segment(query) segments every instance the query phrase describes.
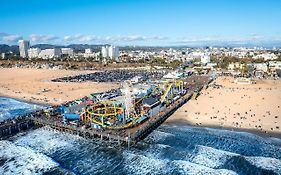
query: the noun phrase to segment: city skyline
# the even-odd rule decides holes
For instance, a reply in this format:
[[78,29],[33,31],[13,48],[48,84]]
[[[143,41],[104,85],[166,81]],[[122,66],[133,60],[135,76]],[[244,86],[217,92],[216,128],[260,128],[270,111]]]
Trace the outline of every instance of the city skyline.
[[184,45],[196,46],[205,45],[238,45],[281,46],[281,26],[278,22],[281,16],[280,8],[281,2],[273,1],[268,2],[264,0],[258,1],[250,0],[246,2],[240,0],[236,1],[226,1],[222,0],[214,1],[185,1],[179,0],[175,2],[170,0],[138,1],[129,1],[125,0],[117,1],[102,1],[98,0],[90,1],[76,1],[72,0],[68,1],[62,0],[58,3],[54,1],[37,1],[33,0],[27,1],[12,0],[8,2],[2,2],[3,7],[8,7],[0,10],[0,21],[1,25],[0,34],[0,44],[17,44],[20,39],[30,40],[31,44],[45,43],[52,44],[66,45],[75,43],[80,44],[99,44],[132,45],[163,46]]

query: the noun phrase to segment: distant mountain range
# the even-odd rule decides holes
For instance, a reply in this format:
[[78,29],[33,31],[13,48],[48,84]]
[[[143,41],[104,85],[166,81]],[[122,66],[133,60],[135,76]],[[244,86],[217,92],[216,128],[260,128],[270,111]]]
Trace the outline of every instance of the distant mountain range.
[[10,46],[5,44],[0,44],[0,53],[9,53],[7,52],[19,53],[19,49],[18,45],[14,45]]

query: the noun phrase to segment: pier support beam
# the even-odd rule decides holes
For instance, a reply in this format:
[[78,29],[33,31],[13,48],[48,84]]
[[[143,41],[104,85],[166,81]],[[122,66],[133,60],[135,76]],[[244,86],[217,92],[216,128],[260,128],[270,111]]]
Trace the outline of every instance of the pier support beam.
[[131,140],[130,136],[130,132],[128,135],[128,141],[127,139],[128,145],[128,150],[130,147],[130,138]]
[[120,146],[121,145],[120,140],[120,136],[118,134],[118,145]]

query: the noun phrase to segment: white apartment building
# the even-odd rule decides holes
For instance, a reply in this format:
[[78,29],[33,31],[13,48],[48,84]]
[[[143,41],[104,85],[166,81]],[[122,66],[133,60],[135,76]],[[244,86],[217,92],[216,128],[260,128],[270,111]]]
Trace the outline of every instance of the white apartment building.
[[1,53],[1,58],[4,59],[6,58],[6,54],[5,53]]
[[89,49],[85,49],[85,54],[92,54],[93,52],[91,48],[87,48]]
[[263,53],[265,54],[260,54],[253,57],[253,59],[257,59],[262,58],[266,61],[269,60],[274,60],[278,58],[274,53]]
[[94,57],[95,55],[95,53],[93,53],[92,49],[88,48],[89,49],[85,49],[85,53],[82,55],[86,58]]
[[119,48],[115,46],[110,46],[109,49],[109,57],[112,59],[117,60],[119,56]]
[[269,69],[272,71],[276,71],[276,69],[281,69],[281,61],[269,61]]
[[29,49],[28,50],[28,57],[31,58],[38,58],[39,54],[40,54],[41,50],[40,48],[31,48]]
[[196,51],[197,52],[192,52],[189,54],[188,55],[189,57],[194,58],[201,58],[205,55],[204,52],[200,52]]
[[210,56],[207,54],[203,54],[205,55],[201,57],[201,64],[206,64],[210,62]]
[[61,49],[57,48],[53,48],[55,49],[46,49],[41,51],[38,57],[43,59],[56,58],[60,57],[62,54]]
[[73,56],[74,54],[74,52],[72,48],[61,48],[61,53],[64,55]]
[[267,72],[268,70],[267,64],[265,63],[254,63],[253,65],[256,70],[259,71]]
[[109,57],[109,46],[103,46],[101,50],[102,53],[102,57],[107,58]]
[[25,58],[29,57],[28,56],[28,49],[30,48],[30,44],[29,41],[23,40],[19,40],[18,43],[19,41],[19,45],[20,57]]
[[111,46],[113,45],[109,46],[106,46],[102,47],[101,53],[102,51],[102,56],[105,58],[109,58],[114,60],[118,60],[119,54],[119,48],[115,46]]

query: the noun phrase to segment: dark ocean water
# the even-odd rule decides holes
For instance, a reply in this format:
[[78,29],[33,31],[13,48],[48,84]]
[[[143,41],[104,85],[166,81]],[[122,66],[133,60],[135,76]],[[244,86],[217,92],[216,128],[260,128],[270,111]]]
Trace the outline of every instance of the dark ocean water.
[[[98,140],[87,140],[78,136],[66,134],[51,130],[47,128],[42,128],[19,134],[7,140],[0,141],[0,174],[98,174],[195,174],[247,174],[251,175],[262,174],[281,174],[281,140],[273,138],[265,138],[249,133],[206,128],[202,128],[180,125],[162,125],[147,138],[135,146],[128,149],[124,147],[116,147],[112,145],[103,143]],[[0,120],[33,110],[34,106],[32,105],[6,98],[0,98]]]

